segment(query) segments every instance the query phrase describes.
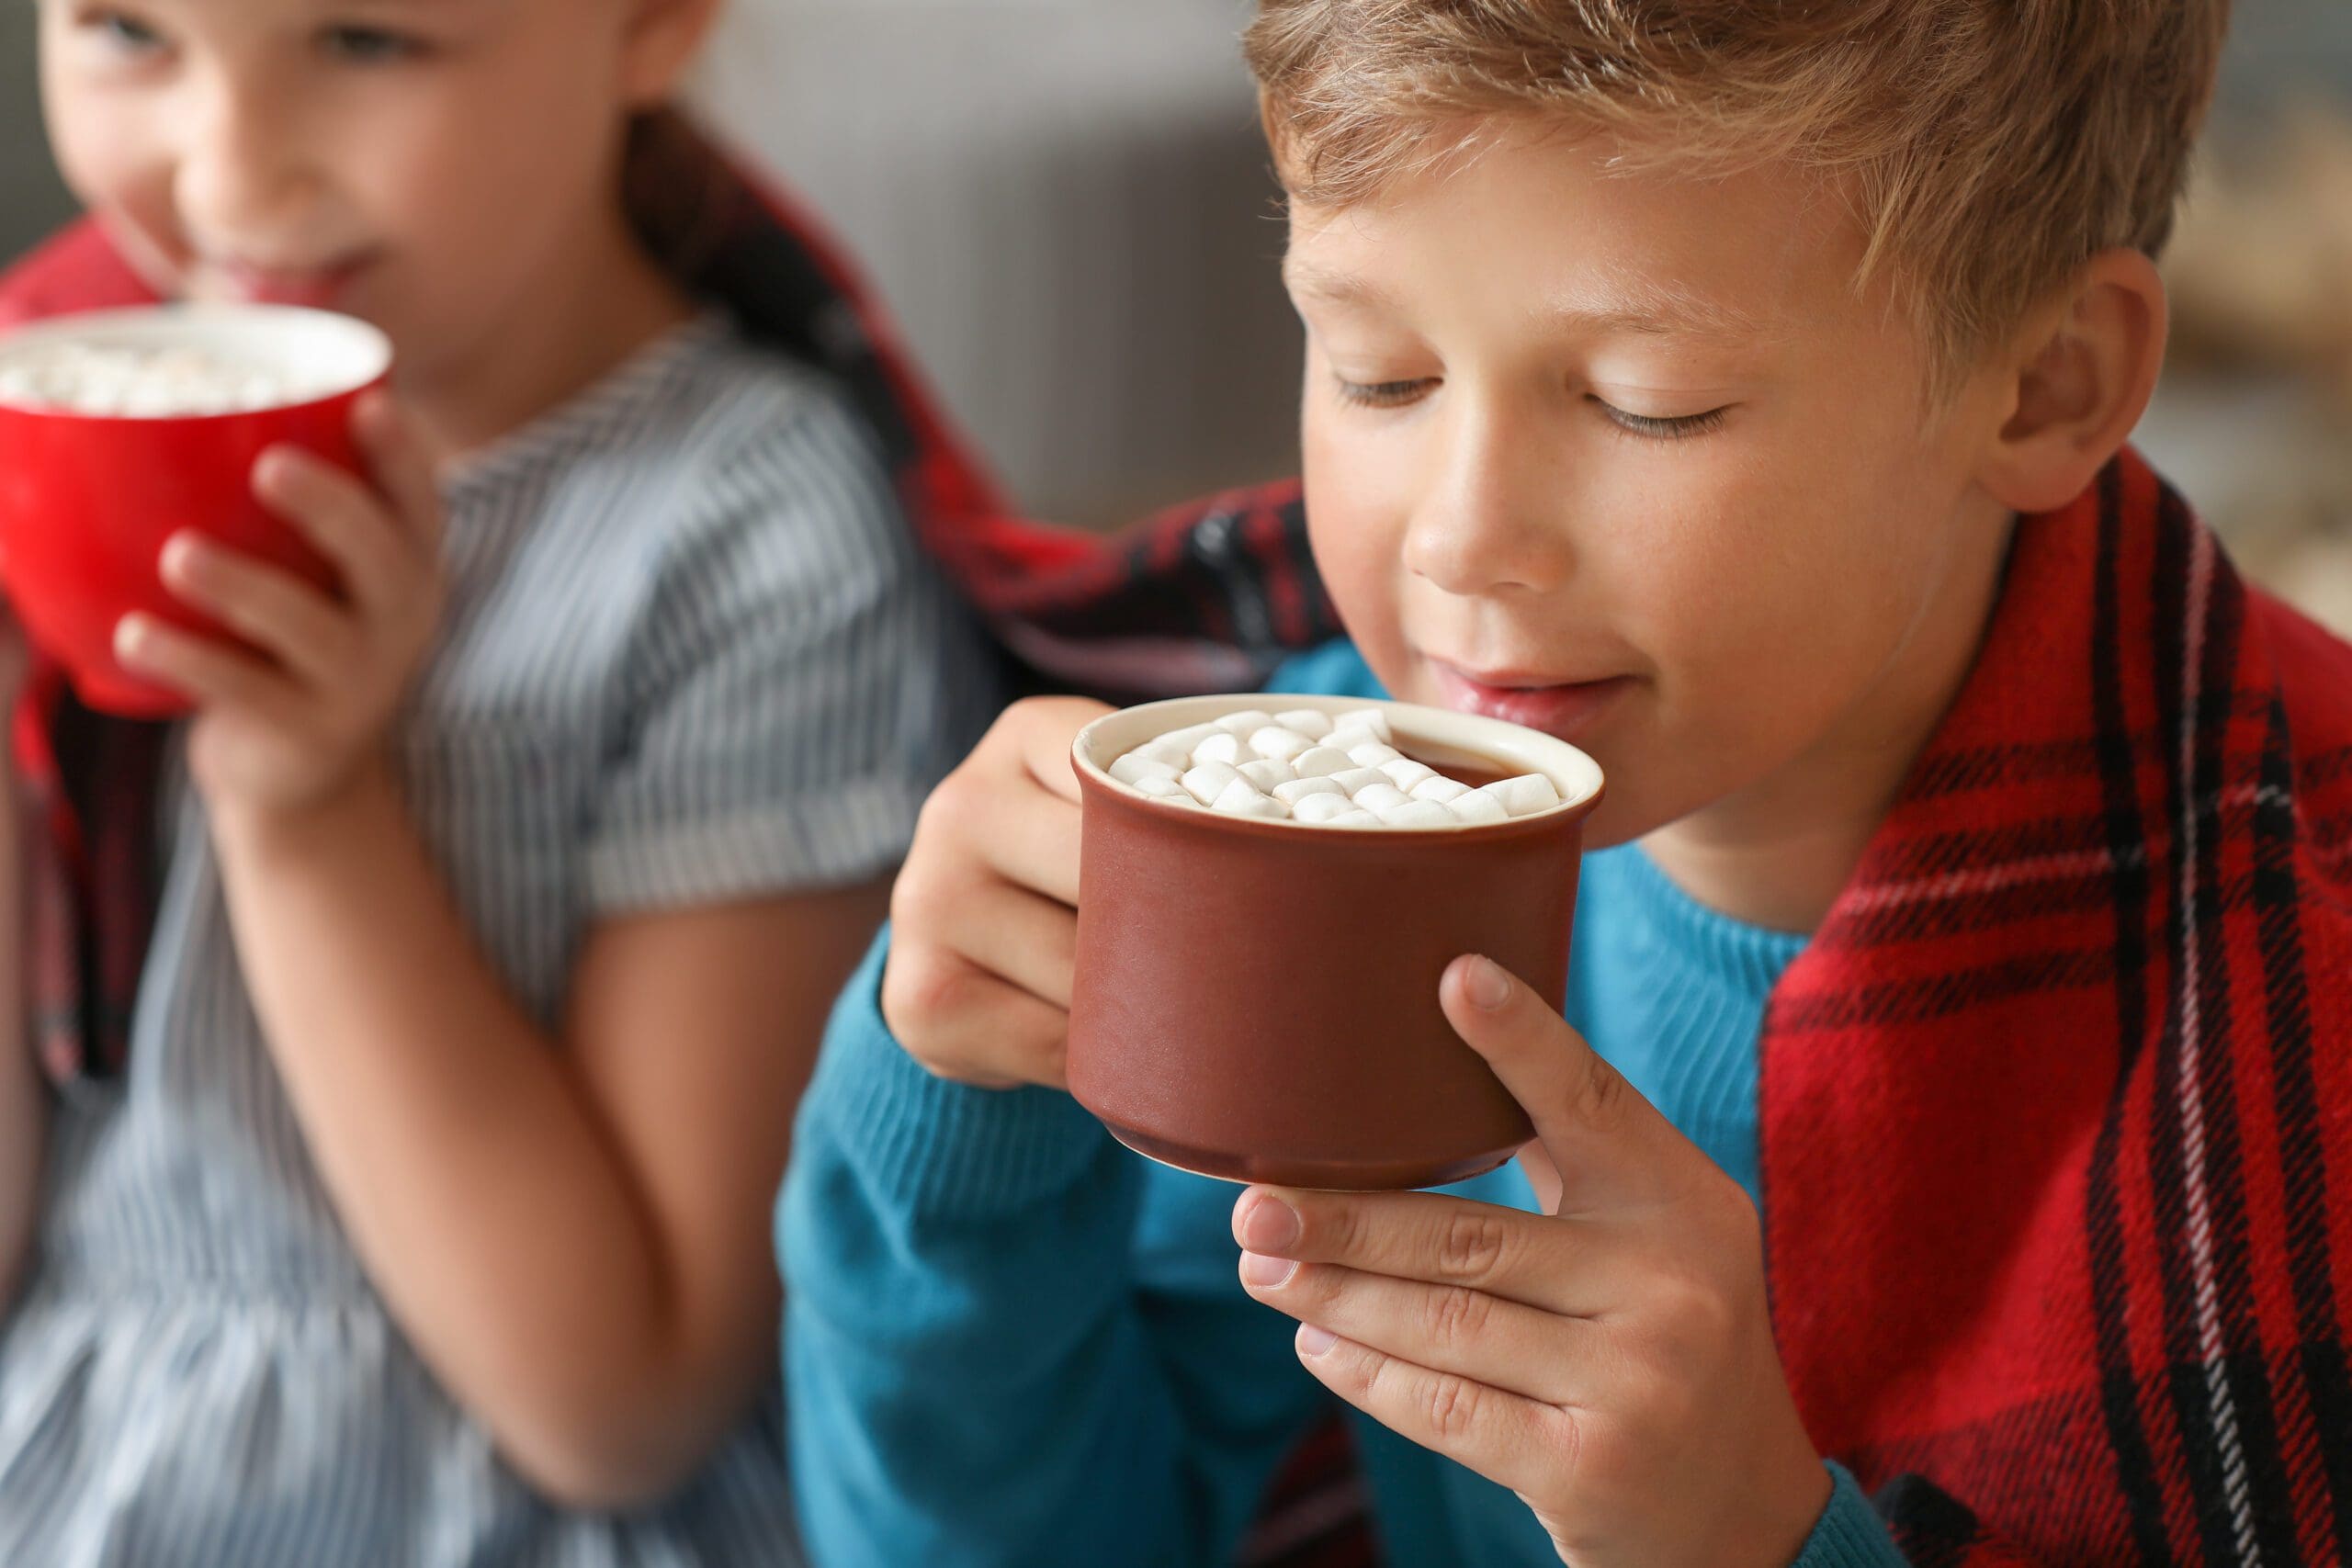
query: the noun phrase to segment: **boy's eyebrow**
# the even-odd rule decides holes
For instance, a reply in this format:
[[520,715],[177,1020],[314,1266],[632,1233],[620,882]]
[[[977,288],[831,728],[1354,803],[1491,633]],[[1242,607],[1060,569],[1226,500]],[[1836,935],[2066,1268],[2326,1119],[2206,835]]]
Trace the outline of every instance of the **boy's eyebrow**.
[[[1634,279],[1623,279],[1590,297],[1566,297],[1546,301],[1531,313],[1555,324],[1597,333],[1620,333],[1655,336],[1685,335],[1753,340],[1786,337],[1787,329],[1727,303]],[[1377,309],[1394,307],[1394,294],[1370,277],[1286,259],[1283,270],[1285,284],[1295,292],[1340,305]]]

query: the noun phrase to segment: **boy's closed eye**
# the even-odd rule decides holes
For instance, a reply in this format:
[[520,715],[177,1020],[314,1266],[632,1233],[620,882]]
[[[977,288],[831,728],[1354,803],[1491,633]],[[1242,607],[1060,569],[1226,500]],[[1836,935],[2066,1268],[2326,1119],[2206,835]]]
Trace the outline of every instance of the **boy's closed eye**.
[[[1685,415],[1667,416],[1645,414],[1624,409],[1595,395],[1587,393],[1585,401],[1622,433],[1648,439],[1677,440],[1709,434],[1721,427],[1730,412],[1729,404]],[[1344,404],[1369,409],[1399,409],[1419,401],[1441,384],[1442,378],[1423,378],[1365,383],[1334,377],[1337,394]]]

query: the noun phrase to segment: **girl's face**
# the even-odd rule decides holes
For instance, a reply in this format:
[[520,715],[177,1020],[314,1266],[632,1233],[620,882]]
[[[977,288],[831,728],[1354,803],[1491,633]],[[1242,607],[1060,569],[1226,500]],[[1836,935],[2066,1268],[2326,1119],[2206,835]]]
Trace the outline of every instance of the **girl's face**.
[[306,304],[339,310],[375,322],[394,339],[406,385],[431,388],[528,343],[587,258],[608,253],[620,228],[616,161],[628,110],[663,97],[685,58],[669,17],[684,0],[40,0],[44,107],[65,178],[150,284],[170,298]]

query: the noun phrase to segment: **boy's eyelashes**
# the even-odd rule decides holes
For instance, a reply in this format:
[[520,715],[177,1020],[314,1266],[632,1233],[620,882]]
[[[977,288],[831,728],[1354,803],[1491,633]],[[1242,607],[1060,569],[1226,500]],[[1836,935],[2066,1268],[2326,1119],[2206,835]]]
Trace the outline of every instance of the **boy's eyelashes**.
[[1360,383],[1335,377],[1339,395],[1342,401],[1357,406],[1375,408],[1392,408],[1400,407],[1416,400],[1435,383],[1435,379],[1429,378],[1373,383]]
[[[1690,415],[1668,417],[1645,415],[1619,408],[1594,395],[1587,394],[1584,400],[1621,432],[1645,438],[1662,440],[1683,439],[1712,433],[1724,423],[1730,404]],[[1334,377],[1337,393],[1343,404],[1372,409],[1398,409],[1420,400],[1440,384],[1438,377],[1364,383]]]

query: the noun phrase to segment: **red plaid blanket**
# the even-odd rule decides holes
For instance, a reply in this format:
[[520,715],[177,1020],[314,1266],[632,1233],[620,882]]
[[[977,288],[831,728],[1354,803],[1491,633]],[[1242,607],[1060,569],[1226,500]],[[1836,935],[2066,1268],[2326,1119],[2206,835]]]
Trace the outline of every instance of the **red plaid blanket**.
[[[2345,1303],[2352,1278],[2352,649],[2244,584],[2183,502],[2127,453],[2073,506],[2024,523],[1979,666],[1817,939],[1774,994],[1762,1043],[1764,1216],[1776,1323],[1792,1385],[1818,1445],[1855,1468],[1918,1563],[2329,1562],[2352,1555],[2352,1384]],[[1216,498],[1107,542],[1012,519],[933,411],[880,317],[808,220],[755,190],[678,124],[639,147],[650,231],[685,278],[732,305],[755,333],[842,376],[887,441],[921,535],[1035,679],[1114,696],[1249,685],[1281,654],[1339,630],[1306,554],[1295,487]],[[50,1066],[62,1077],[113,1071],[152,908],[154,731],[88,716],[45,673],[18,716],[17,741],[37,799],[34,979]],[[1369,1562],[1344,1444],[1329,1432],[1300,1452],[1255,1543],[1258,1562]],[[143,298],[99,235],[78,229],[0,283],[0,321]]]

